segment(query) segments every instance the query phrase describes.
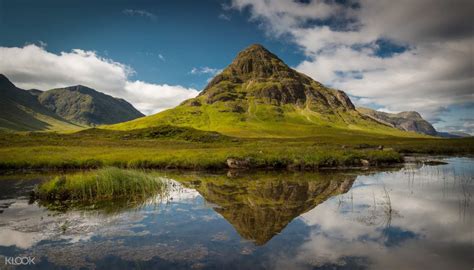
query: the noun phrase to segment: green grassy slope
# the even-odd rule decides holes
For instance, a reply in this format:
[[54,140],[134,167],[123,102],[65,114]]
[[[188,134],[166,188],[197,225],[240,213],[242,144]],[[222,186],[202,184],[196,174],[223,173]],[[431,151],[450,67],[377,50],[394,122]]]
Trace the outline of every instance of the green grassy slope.
[[83,126],[70,122],[56,115],[52,112],[45,108],[40,104],[35,96],[21,89],[17,88],[4,76],[0,74],[0,129],[4,130],[21,131],[71,131],[83,128]]
[[359,132],[407,137],[418,137],[422,136],[415,133],[404,132],[378,122],[358,112],[348,97],[344,92],[326,87],[313,79],[290,68],[275,55],[259,45],[252,45],[240,53],[228,67],[215,77],[197,97],[186,101],[177,107],[154,115],[115,125],[103,127],[107,129],[126,130],[151,127],[164,124],[189,127],[209,131],[217,131],[227,135],[242,137],[306,137],[324,134],[330,135],[338,133],[351,133],[355,135]]
[[209,131],[217,131],[227,135],[239,137],[308,137],[325,134],[329,136],[339,133],[356,135],[360,133],[373,133],[384,135],[407,137],[422,137],[421,135],[411,132],[405,132],[382,125],[357,115],[346,114],[332,115],[324,115],[313,111],[307,108],[300,108],[291,104],[280,106],[269,105],[252,102],[246,112],[240,113],[231,111],[226,103],[216,103],[212,105],[204,105],[197,107],[181,106],[150,116],[111,126],[106,126],[107,129],[124,130],[139,129],[166,124],[171,125],[189,127]]

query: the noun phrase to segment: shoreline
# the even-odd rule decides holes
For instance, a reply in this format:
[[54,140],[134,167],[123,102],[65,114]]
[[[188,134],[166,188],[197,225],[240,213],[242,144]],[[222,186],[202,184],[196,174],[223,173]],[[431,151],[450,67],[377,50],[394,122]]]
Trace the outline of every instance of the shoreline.
[[226,166],[206,168],[193,167],[151,166],[144,167],[112,166],[109,165],[99,166],[94,165],[90,166],[74,166],[74,163],[69,164],[65,163],[63,167],[55,166],[50,167],[46,166],[34,166],[23,164],[27,166],[14,166],[8,167],[0,163],[0,175],[6,175],[20,173],[20,174],[39,173],[54,173],[59,172],[63,173],[74,172],[84,170],[95,170],[107,167],[114,167],[123,169],[148,170],[157,170],[167,172],[193,172],[216,173],[226,173],[230,174],[235,173],[266,172],[281,172],[285,173],[292,172],[318,172],[341,171],[366,171],[399,168],[409,164],[419,164],[431,166],[442,165],[449,164],[441,160],[450,157],[472,157],[472,155],[429,155],[418,154],[414,155],[402,155],[402,160],[400,161],[374,163],[367,166],[359,165],[360,166],[353,165],[315,166],[296,164],[291,164],[285,167],[272,167],[268,166],[233,168]]

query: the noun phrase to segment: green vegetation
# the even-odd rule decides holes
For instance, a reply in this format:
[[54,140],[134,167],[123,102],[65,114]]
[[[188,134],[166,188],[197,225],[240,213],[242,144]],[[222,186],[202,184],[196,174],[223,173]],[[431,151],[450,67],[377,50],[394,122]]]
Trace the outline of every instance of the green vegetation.
[[[156,134],[147,129],[143,130],[145,135],[139,135],[137,131],[114,131],[93,129],[71,134],[39,133],[17,134],[0,133],[0,169],[52,169],[97,168],[109,166],[124,168],[153,168],[176,169],[220,169],[227,168],[227,158],[234,158],[248,161],[248,168],[285,168],[310,170],[327,167],[335,167],[360,166],[361,159],[367,159],[372,166],[400,162],[402,154],[409,153],[432,154],[474,154],[474,138],[450,139],[428,138],[403,138],[352,131],[328,133],[302,138],[234,138],[221,135],[217,137],[211,132],[208,137],[204,131],[194,131],[199,135],[193,136],[194,130],[178,128],[169,132],[170,126],[164,126],[159,136],[154,137],[146,134]],[[384,146],[383,150],[376,149],[380,145]],[[172,134],[167,137],[161,134]],[[214,140],[209,138],[219,138]]]
[[[229,66],[213,79],[197,97],[185,101],[177,107],[149,116],[122,123],[91,129],[69,134],[41,133],[14,134],[0,133],[0,169],[54,169],[115,167],[128,168],[200,169],[249,168],[308,170],[361,166],[378,166],[401,162],[403,153],[444,154],[474,154],[474,139],[440,139],[412,132],[405,132],[382,123],[358,112],[346,94],[339,90],[328,88],[313,79],[290,68],[273,54],[259,45],[252,45],[240,53]],[[71,93],[66,96],[66,101],[58,103],[43,101],[48,106],[75,107],[77,95]],[[8,80],[3,80],[6,88],[24,92],[15,88]],[[78,91],[90,91],[81,87]]]
[[82,172],[75,174],[55,177],[51,180],[40,185],[34,195],[41,200],[49,201],[92,202],[115,199],[126,198],[130,200],[147,198],[164,190],[165,183],[160,179],[144,172],[132,170],[126,170],[115,168],[106,168],[95,171]]

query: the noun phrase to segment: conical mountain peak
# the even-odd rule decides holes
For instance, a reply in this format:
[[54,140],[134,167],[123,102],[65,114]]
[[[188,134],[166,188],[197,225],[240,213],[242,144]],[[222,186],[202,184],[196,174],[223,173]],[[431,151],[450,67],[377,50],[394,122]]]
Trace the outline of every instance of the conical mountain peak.
[[333,113],[338,110],[355,110],[349,98],[343,92],[327,88],[309,77],[294,70],[288,66],[280,59],[261,45],[254,43],[239,53],[229,66],[227,67],[211,81],[201,93],[196,100],[188,100],[183,104],[199,104],[203,101],[208,104],[212,104],[216,102],[234,102],[245,104],[241,109],[237,108],[236,111],[241,111],[247,109],[250,100],[266,104],[279,106],[285,104],[292,104],[301,107],[312,107],[312,110],[322,113],[330,112]]
[[259,44],[254,44],[241,51],[229,66],[228,68],[232,74],[243,76],[243,79],[269,78],[274,76],[283,77],[293,77],[294,71],[275,55]]
[[208,89],[223,81],[227,81],[233,83],[244,83],[254,81],[283,80],[284,78],[290,79],[299,78],[297,79],[307,80],[308,78],[292,69],[283,62],[283,61],[260,44],[253,44],[238,53],[230,65],[228,66],[209,83],[204,90],[203,93]]
[[344,128],[355,126],[359,123],[370,125],[374,122],[366,123],[361,114],[357,112],[349,97],[342,91],[329,88],[307,76],[291,68],[274,54],[259,44],[253,44],[241,51],[227,67],[211,81],[197,97],[186,100],[177,107],[173,109],[134,121],[130,126],[147,126],[154,121],[171,125],[188,126],[200,129],[227,132],[227,134],[240,134],[245,130],[246,137],[252,134],[271,133],[281,133],[285,125],[291,130],[295,126],[303,125],[302,129],[308,130],[318,126],[331,126]]

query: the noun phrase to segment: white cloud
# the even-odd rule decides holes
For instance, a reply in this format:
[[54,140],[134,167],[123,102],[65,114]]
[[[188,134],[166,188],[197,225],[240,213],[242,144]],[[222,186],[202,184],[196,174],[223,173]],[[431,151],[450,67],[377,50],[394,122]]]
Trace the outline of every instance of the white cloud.
[[[239,10],[250,9],[251,20],[259,22],[267,34],[277,37],[286,35],[303,50],[308,59],[295,68],[324,83],[343,90],[363,101],[369,100],[391,111],[418,110],[426,117],[433,117],[440,112],[439,108],[461,103],[474,102],[472,63],[472,45],[474,41],[474,32],[470,13],[474,7],[474,2],[469,0],[458,0],[453,3],[441,0],[400,1],[380,0],[360,0],[356,8],[330,1],[313,0],[308,4],[291,1],[268,0],[264,1],[232,0],[232,7]],[[383,58],[376,54],[380,46],[376,41],[383,39],[408,47],[406,51]],[[329,18],[330,23],[323,22]]]
[[154,14],[145,10],[144,10],[126,9],[122,11],[125,14],[129,16],[138,16],[145,17],[151,20],[156,20],[157,16]]
[[230,21],[231,19],[231,17],[230,16],[223,13],[222,13],[220,14],[219,14],[218,18],[222,20]]
[[222,70],[223,69],[211,68],[206,66],[204,67],[193,67],[191,71],[190,70],[190,74],[196,75],[201,74],[206,74],[215,75],[221,72]]
[[0,73],[4,74],[19,87],[25,89],[35,88],[44,90],[61,87],[81,84],[113,96],[125,99],[132,104],[139,110],[146,114],[154,113],[177,105],[185,99],[193,97],[199,94],[197,90],[176,85],[161,85],[148,83],[140,81],[132,81],[128,78],[135,72],[131,67],[97,55],[96,52],[75,49],[70,52],[63,52],[56,54],[49,52],[44,48],[33,45],[27,45],[21,48],[17,47],[0,47]]
[[[187,99],[195,97],[198,93],[198,90],[190,89],[180,86],[175,86],[164,84],[162,85],[152,84],[140,81],[135,81],[131,82],[127,81],[126,84],[125,89],[129,95],[129,99],[134,101],[132,103],[143,111],[149,114],[158,112],[175,106]],[[139,92],[139,95],[134,94]]]

